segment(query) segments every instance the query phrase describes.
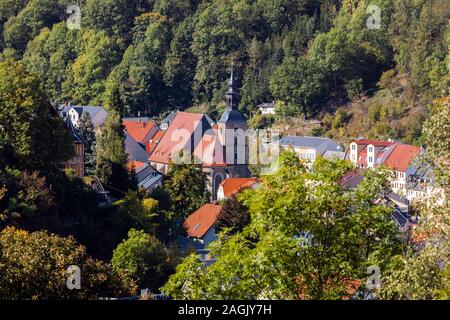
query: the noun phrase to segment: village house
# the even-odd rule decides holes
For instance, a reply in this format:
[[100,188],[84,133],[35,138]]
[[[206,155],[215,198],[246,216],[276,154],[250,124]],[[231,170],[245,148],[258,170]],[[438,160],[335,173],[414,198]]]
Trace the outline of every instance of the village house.
[[244,189],[249,188],[256,189],[259,185],[257,178],[228,178],[221,183],[218,192],[217,200],[219,201],[224,200],[238,193]]
[[125,131],[125,150],[128,156],[128,162],[127,166],[129,171],[134,170],[138,188],[141,188],[145,190],[149,193],[153,191],[157,187],[162,185],[162,180],[163,176],[156,170],[152,166],[148,164],[148,154],[144,148],[144,146],[133,138],[128,131]]
[[77,129],[78,127],[79,121],[85,112],[89,113],[92,122],[96,131],[98,131],[101,126],[105,123],[108,113],[103,107],[99,106],[72,106],[69,104],[60,106],[59,111],[60,116],[64,119],[70,117],[73,124]]
[[260,111],[262,115],[275,115],[275,102],[271,102],[273,103],[264,103],[257,106],[257,107]]
[[316,161],[319,156],[322,156],[329,159],[336,158],[343,159],[345,154],[342,149],[337,143],[332,140],[328,138],[317,137],[301,136],[287,136],[275,142],[275,143],[280,145],[282,150],[289,150],[294,151],[303,162],[309,167]]
[[192,240],[200,243],[206,246],[217,239],[215,224],[216,224],[219,214],[221,210],[221,206],[212,204],[206,204],[200,208],[193,213],[185,220],[184,225],[188,237]]
[[[227,178],[234,177],[248,177],[250,173],[248,169],[248,140],[245,136],[248,128],[246,119],[238,109],[238,96],[233,72],[229,82],[229,88],[226,96],[227,108],[217,123],[205,114],[178,112],[170,114],[159,127],[165,132],[160,135],[159,143],[150,147],[151,151],[149,161],[151,165],[163,174],[167,174],[170,163],[182,154],[185,159],[189,159],[200,165],[208,177],[208,188],[212,195],[213,200],[217,200],[217,192],[221,183]],[[226,147],[232,146],[231,150]]]
[[123,123],[126,133],[130,135],[133,139],[143,146],[147,153],[150,153],[150,146],[152,138],[159,132],[159,128],[155,121],[151,120],[147,118],[122,118]]
[[394,174],[391,182],[392,190],[396,193],[403,196],[407,196],[407,187],[406,183],[408,179],[408,170],[416,157],[420,155],[423,151],[420,147],[412,146],[392,141],[384,141],[362,139],[352,141],[346,152],[346,159],[350,160],[355,165],[363,169],[377,167],[383,165]]

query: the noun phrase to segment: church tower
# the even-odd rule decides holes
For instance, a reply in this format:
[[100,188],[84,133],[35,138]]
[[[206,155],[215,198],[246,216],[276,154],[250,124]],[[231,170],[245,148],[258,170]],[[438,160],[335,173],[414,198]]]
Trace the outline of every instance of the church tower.
[[248,140],[246,136],[247,130],[248,130],[247,121],[243,114],[239,110],[239,94],[236,87],[236,82],[233,69],[228,84],[228,90],[226,96],[227,109],[222,115],[218,123],[219,134],[220,140],[224,147],[227,160],[227,164],[242,165],[246,165],[248,161]]

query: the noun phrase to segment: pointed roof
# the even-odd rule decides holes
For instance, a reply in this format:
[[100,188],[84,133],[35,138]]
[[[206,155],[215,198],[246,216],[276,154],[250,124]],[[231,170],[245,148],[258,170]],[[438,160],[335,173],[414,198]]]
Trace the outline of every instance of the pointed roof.
[[84,140],[78,132],[69,116],[68,118],[67,116],[65,123],[66,128],[68,129],[71,135],[74,142],[75,143],[82,143],[86,142]]
[[182,150],[184,146],[188,145],[194,135],[195,130],[201,126],[203,131],[197,138],[199,141],[193,141],[192,149],[195,147],[202,137],[204,130],[210,129],[211,125],[209,118],[202,114],[189,113],[185,112],[177,112],[175,117],[172,122],[151,154],[148,160],[159,163],[169,164],[172,157],[176,155],[176,153]]
[[197,238],[201,238],[213,227],[216,222],[222,207],[218,205],[206,204],[200,208],[192,214],[185,220],[184,225],[186,229],[188,236]]
[[229,78],[228,84],[229,90],[228,88],[228,93],[237,94],[236,85],[236,83],[234,75],[234,68],[232,65],[230,80]]
[[130,134],[126,133],[125,136],[125,148],[126,152],[128,155],[128,159],[131,161],[137,161],[143,163],[147,163],[148,155],[142,146],[135,140],[133,138]]
[[128,134],[130,134],[137,142],[144,143],[145,139],[152,130],[156,128],[157,124],[153,121],[132,121],[124,119],[123,124]]
[[246,188],[250,188],[254,186],[254,185],[259,183],[257,178],[229,178],[225,180],[219,185],[223,188],[224,195],[225,197],[229,197],[234,194],[238,193],[242,190]]

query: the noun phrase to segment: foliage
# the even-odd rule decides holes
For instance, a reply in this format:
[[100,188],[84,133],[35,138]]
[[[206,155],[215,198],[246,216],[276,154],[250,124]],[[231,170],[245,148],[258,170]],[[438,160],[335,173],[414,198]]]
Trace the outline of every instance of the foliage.
[[430,187],[434,190],[433,194],[415,204],[415,210],[418,214],[418,223],[411,231],[411,243],[406,252],[395,257],[389,267],[383,280],[383,285],[380,293],[382,298],[389,299],[449,299],[450,291],[448,286],[449,280],[449,258],[448,253],[450,249],[448,235],[450,231],[450,212],[448,206],[448,159],[450,152],[448,144],[449,138],[449,110],[450,102],[447,96],[435,101],[432,107],[433,112],[431,117],[426,122],[424,126],[424,135],[427,146],[427,152],[422,160],[432,165],[432,174],[435,180]]
[[206,185],[206,175],[197,165],[191,164],[179,164],[171,163],[167,174],[163,183],[163,188],[170,198],[171,204],[171,210],[177,218],[184,220],[189,215],[206,203],[209,202],[210,195]]
[[159,240],[143,231],[138,231],[132,228],[128,234],[128,238],[121,243],[114,251],[112,261],[113,268],[117,272],[122,272],[132,279],[136,280],[140,288],[148,288],[155,293],[165,281],[168,275],[172,272],[171,259],[167,248]]
[[281,299],[338,299],[348,296],[348,286],[356,281],[361,284],[367,276],[365,272],[368,265],[385,266],[389,259],[402,248],[395,223],[390,218],[391,209],[378,200],[383,199],[387,175],[381,171],[370,171],[357,190],[342,190],[338,181],[351,165],[340,160],[330,161],[319,159],[314,167],[314,172],[305,173],[295,154],[284,153],[280,161],[280,171],[262,180],[262,188],[246,191],[243,197],[245,205],[249,207],[252,222],[243,232],[232,236],[223,233],[217,242],[211,245],[211,255],[217,259],[211,266],[200,268],[195,256],[191,256],[178,266],[176,273],[163,288],[163,292],[177,298],[200,299],[239,299],[258,298]]
[[87,112],[83,112],[82,116],[78,122],[78,126],[77,128],[80,135],[84,139],[85,156],[84,160],[85,166],[85,171],[87,175],[92,175],[95,173],[96,163],[96,135],[94,130],[94,126],[90,114]]
[[116,191],[126,191],[128,188],[128,173],[126,167],[127,159],[127,155],[125,151],[123,125],[119,114],[116,110],[111,110],[106,119],[103,129],[97,139],[97,174],[102,182],[111,187]]
[[24,167],[36,169],[46,169],[51,168],[68,159],[74,154],[71,138],[64,128],[63,121],[52,113],[52,107],[41,87],[39,80],[34,76],[29,74],[22,63],[9,60],[0,63],[0,140],[5,142],[4,148],[9,162],[14,163],[19,167]]
[[247,207],[240,201],[236,195],[232,195],[229,199],[225,199],[218,217],[216,225],[217,225],[217,230],[221,230],[226,229],[233,234],[238,232],[242,232],[245,227],[250,223],[250,213]]
[[117,218],[119,225],[121,225],[124,230],[129,230],[133,228],[143,230],[148,233],[154,233],[156,225],[155,222],[158,215],[158,201],[151,198],[147,198],[143,192],[133,191],[129,191],[122,200],[115,203],[118,207],[117,214]]
[[[97,299],[101,297],[119,296],[130,293],[134,286],[127,287],[124,284],[124,279],[120,273],[114,272],[110,266],[102,262],[94,260],[87,255],[84,247],[77,244],[73,238],[64,238],[42,231],[32,233],[9,227],[0,232],[0,299],[19,300],[30,299],[35,300],[52,299],[56,300],[79,299]],[[71,265],[76,265],[80,267],[82,277],[81,290],[69,290],[66,285],[69,274],[65,271]]]

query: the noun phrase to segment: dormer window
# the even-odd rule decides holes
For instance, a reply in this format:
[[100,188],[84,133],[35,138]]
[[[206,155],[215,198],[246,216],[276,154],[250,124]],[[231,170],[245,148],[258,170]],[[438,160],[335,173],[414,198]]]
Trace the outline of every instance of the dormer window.
[[351,148],[354,152],[356,149],[356,145],[354,144],[352,144]]
[[369,149],[369,153],[373,153],[374,151],[373,146],[369,146],[368,151]]

